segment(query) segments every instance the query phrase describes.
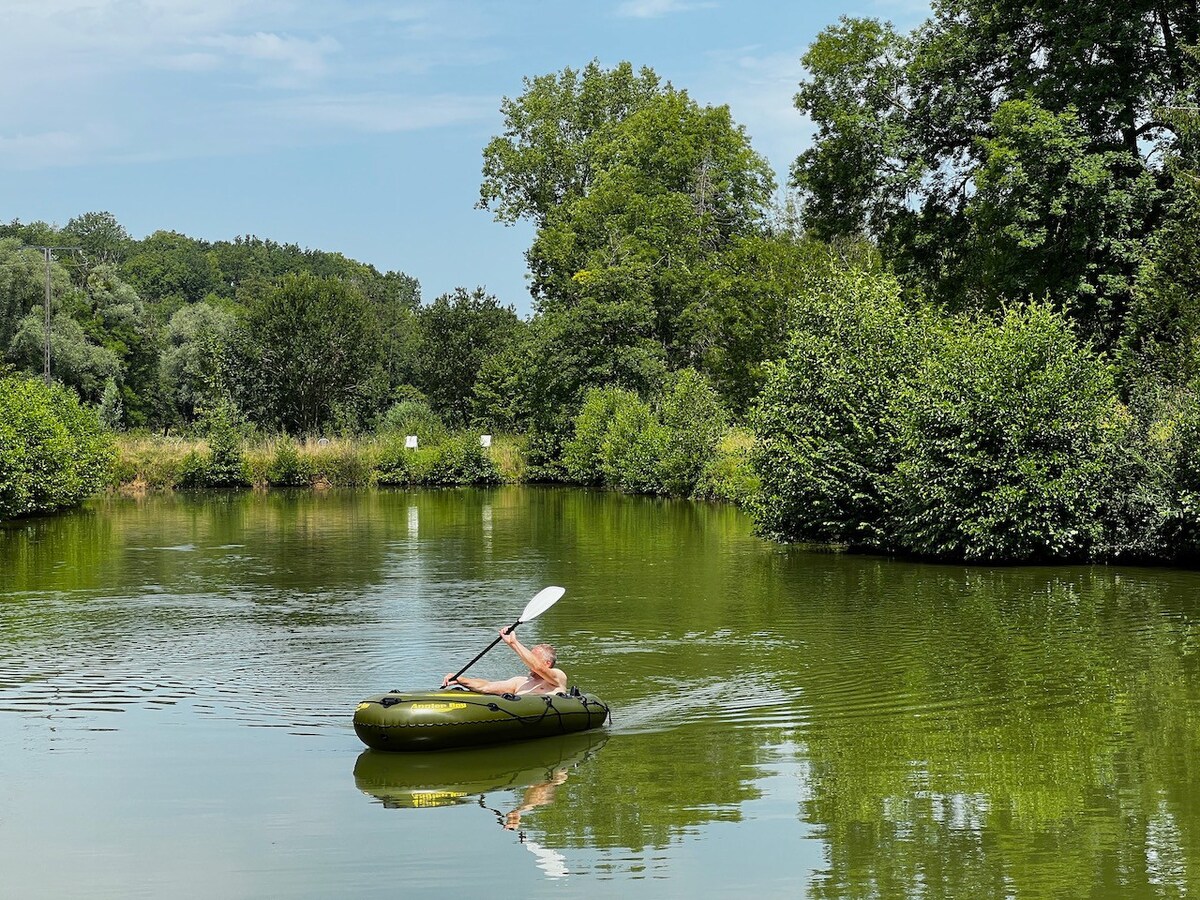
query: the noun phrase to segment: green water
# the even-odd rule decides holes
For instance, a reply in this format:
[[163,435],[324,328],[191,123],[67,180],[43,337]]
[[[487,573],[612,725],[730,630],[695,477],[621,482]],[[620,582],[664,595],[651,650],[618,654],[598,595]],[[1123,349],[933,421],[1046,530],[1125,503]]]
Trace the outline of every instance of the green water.
[[[565,490],[506,488],[489,491],[314,493],[107,500],[75,514],[0,528],[0,897],[712,896],[885,897],[1182,897],[1200,890],[1200,577],[1191,572],[1111,567],[959,568],[784,549],[754,539],[745,516],[730,508]],[[429,688],[484,647],[542,586],[563,584],[567,597],[521,633],[526,640],[554,642],[571,680],[613,704],[615,721],[603,734],[429,760],[365,753],[349,723],[358,698],[395,687]],[[501,646],[472,671],[503,678],[520,671]]]

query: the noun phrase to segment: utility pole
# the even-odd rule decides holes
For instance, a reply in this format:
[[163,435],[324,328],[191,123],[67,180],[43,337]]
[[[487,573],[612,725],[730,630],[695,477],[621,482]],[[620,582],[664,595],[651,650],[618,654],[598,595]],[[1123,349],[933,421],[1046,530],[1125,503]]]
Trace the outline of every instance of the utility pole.
[[82,247],[48,246],[36,246],[32,248],[43,251],[45,262],[44,333],[44,380],[47,385],[51,385],[51,375],[50,371],[51,359],[51,257],[53,251],[67,250],[74,251],[82,250]]

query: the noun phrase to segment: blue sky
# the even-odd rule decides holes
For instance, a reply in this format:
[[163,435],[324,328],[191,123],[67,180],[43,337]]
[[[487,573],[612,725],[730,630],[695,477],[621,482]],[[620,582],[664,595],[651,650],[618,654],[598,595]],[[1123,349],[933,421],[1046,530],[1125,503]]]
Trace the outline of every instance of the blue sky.
[[609,2],[442,2],[391,0],[0,0],[0,220],[65,222],[82,211],[109,210],[137,238],[163,228],[214,241],[246,233],[330,251],[418,277],[426,302],[456,286],[483,286],[522,313],[530,311],[523,254],[533,234],[527,225],[505,227],[477,208],[482,147],[502,129],[499,101],[522,92],[522,78],[582,66],[594,57],[607,67],[623,60],[650,67],[703,104],[727,104],[782,181],[811,131],[791,100],[803,73],[799,58],[816,33],[842,15],[873,15],[910,28],[928,13],[919,0],[814,3],[747,0],[613,0]]

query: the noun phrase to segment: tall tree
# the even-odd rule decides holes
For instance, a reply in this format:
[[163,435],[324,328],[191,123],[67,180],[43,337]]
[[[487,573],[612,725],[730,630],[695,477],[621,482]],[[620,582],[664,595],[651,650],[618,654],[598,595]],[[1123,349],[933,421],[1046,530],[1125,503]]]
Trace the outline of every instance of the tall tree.
[[594,176],[594,159],[599,149],[610,139],[612,128],[663,90],[670,90],[669,83],[663,87],[658,76],[647,67],[636,72],[628,61],[605,71],[595,59],[579,71],[566,67],[562,72],[524,79],[525,92],[516,99],[504,97],[501,106],[506,132],[492,139],[483,151],[484,161],[479,207],[494,210],[497,220],[511,223],[525,217],[542,226],[559,206],[585,195]]
[[610,384],[649,393],[658,387],[666,369],[705,365],[718,318],[722,288],[720,258],[739,241],[763,232],[774,181],[767,163],[753,151],[744,130],[733,122],[727,107],[703,107],[644,68],[637,77],[627,62],[607,72],[592,63],[581,78],[573,70],[526,81],[526,94],[503,105],[509,132],[487,146],[481,204],[495,207],[502,221],[528,216],[539,228],[527,255],[538,316],[544,320],[536,334],[546,343],[541,356],[555,360],[539,378],[534,418],[545,425],[577,407],[587,387]]
[[[1161,166],[1162,150],[1173,144],[1176,128],[1159,110],[1189,84],[1189,60],[1182,47],[1200,37],[1200,11],[1193,0],[1139,0],[1116,7],[1101,0],[1065,4],[1048,0],[937,0],[930,20],[907,36],[875,21],[848,19],[822,33],[803,58],[809,74],[795,101],[818,125],[815,144],[798,158],[791,177],[806,197],[805,225],[820,236],[866,233],[878,239],[901,273],[919,280],[951,306],[998,304],[993,276],[1000,271],[1015,291],[1045,290],[1057,303],[1072,306],[1105,344],[1115,341],[1131,294],[1139,242],[1159,225],[1171,177]],[[1041,284],[1024,284],[1010,276],[1036,263]]]
[[370,303],[356,288],[340,280],[289,274],[278,287],[265,293],[248,310],[244,324],[245,379],[239,387],[245,409],[257,408],[261,420],[293,434],[314,433],[332,424],[351,424],[377,403],[383,390],[378,323]]
[[416,315],[419,331],[419,343],[415,356],[415,385],[426,395],[432,408],[447,423],[461,425],[470,419],[474,386],[486,361],[515,339],[521,323],[512,307],[501,305],[496,297],[479,288],[469,291],[461,287],[448,294],[441,295],[432,304],[418,308]]

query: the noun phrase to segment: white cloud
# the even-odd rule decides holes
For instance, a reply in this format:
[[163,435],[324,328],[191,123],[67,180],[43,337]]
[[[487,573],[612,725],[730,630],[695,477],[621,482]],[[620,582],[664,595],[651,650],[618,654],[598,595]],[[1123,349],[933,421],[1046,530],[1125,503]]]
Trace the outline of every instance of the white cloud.
[[702,8],[710,8],[716,4],[709,2],[692,2],[692,0],[625,0],[616,8],[616,14],[621,17],[636,18],[656,18],[675,13],[684,12]]
[[261,74],[265,82],[276,86],[287,87],[320,79],[329,70],[327,58],[341,49],[340,43],[329,37],[310,39],[265,32],[257,32],[249,35],[222,34],[201,39],[198,43],[202,46],[222,51],[230,59]]
[[51,130],[34,133],[0,134],[0,167],[22,170],[38,169],[76,164],[91,159],[112,145],[112,136],[96,132],[84,133],[61,130]]
[[709,54],[706,79],[691,92],[702,102],[728,104],[735,121],[745,127],[756,150],[771,162],[779,182],[785,182],[790,164],[805,147],[812,133],[812,125],[794,106],[794,97],[805,71],[799,59],[805,48],[798,45],[794,50],[763,53],[760,47],[750,46]]

